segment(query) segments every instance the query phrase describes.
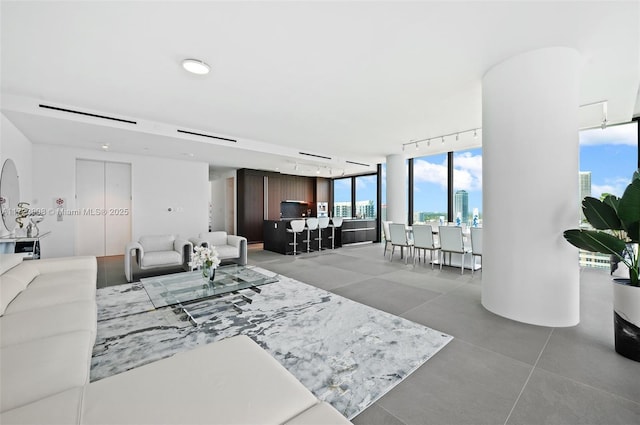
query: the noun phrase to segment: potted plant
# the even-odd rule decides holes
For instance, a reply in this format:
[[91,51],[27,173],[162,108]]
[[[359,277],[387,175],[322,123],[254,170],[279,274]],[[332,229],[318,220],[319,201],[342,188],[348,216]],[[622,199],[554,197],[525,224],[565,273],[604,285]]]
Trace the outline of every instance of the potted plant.
[[620,198],[613,195],[607,195],[601,200],[586,196],[582,203],[582,208],[586,219],[595,230],[575,229],[564,231],[564,237],[569,243],[583,250],[611,255],[611,274],[615,271],[619,263],[623,263],[628,269],[629,275],[628,279],[614,279],[614,323],[616,352],[635,361],[640,361],[640,293],[639,270],[640,214],[640,168],[634,172],[632,180]]

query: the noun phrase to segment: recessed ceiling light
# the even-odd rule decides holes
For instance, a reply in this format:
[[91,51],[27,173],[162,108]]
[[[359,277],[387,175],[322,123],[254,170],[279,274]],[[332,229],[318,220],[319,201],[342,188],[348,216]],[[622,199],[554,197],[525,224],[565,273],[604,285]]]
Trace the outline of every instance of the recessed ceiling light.
[[184,59],[182,63],[183,68],[188,71],[195,74],[202,75],[208,74],[210,71],[210,66],[204,62],[200,60],[196,59]]
[[102,144],[101,148],[106,151],[107,150],[109,149],[110,145],[107,143],[103,143],[105,144]]

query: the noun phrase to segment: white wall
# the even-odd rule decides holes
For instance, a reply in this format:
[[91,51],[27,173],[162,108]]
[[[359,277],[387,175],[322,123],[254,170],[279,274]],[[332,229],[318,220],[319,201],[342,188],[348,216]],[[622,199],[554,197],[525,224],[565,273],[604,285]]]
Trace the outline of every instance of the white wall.
[[[132,167],[132,236],[135,241],[142,235],[155,234],[176,234],[185,238],[195,237],[198,233],[208,231],[208,203],[209,199],[208,164],[198,162],[152,157],[33,144],[33,207],[53,209],[55,197],[66,198],[68,210],[76,210],[75,193],[75,180],[76,158],[130,163]],[[40,225],[41,231],[51,230],[52,234],[41,241],[43,258],[75,255],[75,218],[71,215],[65,215],[62,221],[57,221],[55,215],[48,215]]]
[[[32,203],[32,143],[8,120],[4,114],[1,114],[0,129],[0,170],[6,159],[12,159],[16,166],[19,178],[20,192],[20,201]],[[6,235],[9,233],[4,226],[0,222],[0,235]]]

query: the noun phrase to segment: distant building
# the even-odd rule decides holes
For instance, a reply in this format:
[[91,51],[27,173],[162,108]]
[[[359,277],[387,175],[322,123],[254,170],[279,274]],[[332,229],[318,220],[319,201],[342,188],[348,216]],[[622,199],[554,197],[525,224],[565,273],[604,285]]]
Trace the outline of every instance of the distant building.
[[469,219],[468,192],[464,190],[459,190],[455,192],[454,199],[454,221],[460,212],[461,214],[461,223],[468,223]]
[[333,216],[336,217],[352,217],[351,208],[351,202],[335,202],[334,205],[334,211]]
[[376,217],[375,204],[373,200],[368,200],[364,201],[360,201],[356,202],[356,211],[357,217],[364,218],[372,218]]
[[592,196],[591,193],[591,171],[579,171],[579,208],[581,221],[586,220],[582,211],[582,202],[584,198],[588,196]]

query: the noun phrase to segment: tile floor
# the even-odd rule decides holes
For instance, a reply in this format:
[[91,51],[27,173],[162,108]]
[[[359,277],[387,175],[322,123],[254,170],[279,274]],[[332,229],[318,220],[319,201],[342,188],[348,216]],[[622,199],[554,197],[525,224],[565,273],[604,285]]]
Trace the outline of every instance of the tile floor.
[[[589,269],[581,270],[581,324],[568,328],[549,328],[523,324],[499,317],[485,310],[480,303],[482,273],[460,275],[459,269],[447,268],[431,270],[430,266],[405,264],[397,258],[392,262],[383,257],[383,244],[367,244],[293,257],[264,251],[260,245],[250,245],[249,262],[455,336],[451,343],[404,381],[354,419],[357,425],[394,424],[604,424],[640,424],[640,364],[617,355],[613,350],[611,291],[606,272]],[[125,283],[122,256],[99,258],[98,287]],[[135,271],[136,279],[145,275]]]

